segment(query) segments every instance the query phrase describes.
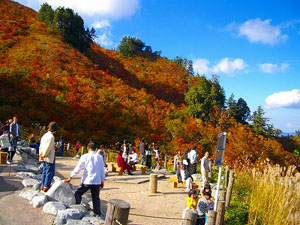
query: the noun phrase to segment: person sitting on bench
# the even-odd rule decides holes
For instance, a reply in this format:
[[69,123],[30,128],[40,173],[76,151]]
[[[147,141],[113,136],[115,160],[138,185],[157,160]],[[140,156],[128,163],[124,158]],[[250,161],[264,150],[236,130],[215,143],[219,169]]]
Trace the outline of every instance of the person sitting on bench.
[[139,159],[137,154],[134,150],[133,148],[132,150],[132,154],[129,155],[130,161],[129,163],[132,169],[132,166],[139,163]]
[[121,148],[119,151],[119,153],[117,157],[117,166],[123,169],[123,171],[127,170],[128,171],[128,175],[134,175],[131,172],[131,166],[125,162],[123,158],[122,159],[122,154],[123,152]]
[[13,155],[14,155],[14,153],[9,140],[9,132],[6,130],[4,130],[2,135],[0,136],[0,140],[1,152],[6,152],[8,153],[7,158],[7,164],[11,164]]

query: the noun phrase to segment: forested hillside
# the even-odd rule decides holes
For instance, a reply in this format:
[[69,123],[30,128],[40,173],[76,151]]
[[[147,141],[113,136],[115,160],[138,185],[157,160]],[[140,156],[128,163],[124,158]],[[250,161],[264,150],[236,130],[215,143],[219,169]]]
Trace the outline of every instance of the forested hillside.
[[[222,89],[217,81],[209,81],[205,77],[193,76],[184,68],[177,63],[166,58],[146,52],[140,55],[132,57],[125,57],[118,51],[105,49],[94,43],[83,53],[65,42],[62,35],[53,28],[38,20],[38,13],[17,3],[7,0],[0,0],[0,117],[2,122],[16,114],[19,118],[21,124],[29,129],[35,124],[47,125],[51,120],[58,122],[61,128],[61,133],[66,141],[73,142],[78,139],[85,143],[91,138],[99,143],[111,144],[126,139],[133,143],[137,143],[141,137],[160,144],[162,152],[172,153],[179,150],[183,151],[192,146],[197,144],[199,153],[207,150],[214,154],[216,144],[217,134],[224,131],[228,133],[226,160],[229,164],[245,160],[255,162],[268,158],[272,161],[284,164],[295,164],[295,157],[284,149],[275,139],[254,133],[250,126],[238,123],[224,107],[224,99],[217,97],[222,96]],[[193,95],[186,95],[188,90],[192,89],[202,82],[206,83],[210,97],[204,105],[202,112],[205,118],[191,112],[191,105],[187,106],[185,102],[193,101]]]

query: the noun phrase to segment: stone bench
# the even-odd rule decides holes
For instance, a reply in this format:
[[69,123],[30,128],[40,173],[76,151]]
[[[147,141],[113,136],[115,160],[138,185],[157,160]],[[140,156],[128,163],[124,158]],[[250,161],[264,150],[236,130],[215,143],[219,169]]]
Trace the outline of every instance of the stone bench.
[[148,167],[140,164],[136,164],[132,166],[133,171],[137,170],[136,169],[136,168],[140,168],[142,173],[142,174],[146,174],[147,168]]
[[[178,183],[179,183],[177,178],[175,177],[170,177],[170,181],[172,182],[172,186],[173,188],[177,188]],[[192,188],[192,189],[196,189],[200,186],[198,185],[193,183]],[[187,186],[185,182],[182,182],[182,184],[186,187]]]
[[6,164],[7,162],[7,157],[8,153],[6,152],[0,152],[0,164]]
[[111,164],[112,172],[116,172],[116,170],[118,170],[118,174],[121,175],[123,175],[123,169],[117,166],[117,164],[112,164],[114,163]]

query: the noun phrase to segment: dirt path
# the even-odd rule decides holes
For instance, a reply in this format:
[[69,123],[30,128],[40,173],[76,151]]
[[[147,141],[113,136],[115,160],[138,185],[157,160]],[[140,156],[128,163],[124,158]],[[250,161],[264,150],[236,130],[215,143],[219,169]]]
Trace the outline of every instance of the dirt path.
[[[109,172],[109,176],[105,182],[105,187],[100,193],[102,211],[106,211],[108,201],[112,199],[121,199],[127,201],[131,206],[129,218],[129,224],[134,225],[140,224],[145,225],[170,225],[179,224],[182,211],[186,206],[186,193],[184,193],[185,188],[181,187],[174,189],[171,186],[171,182],[166,178],[158,181],[158,193],[155,195],[148,195],[149,182],[139,184],[117,183],[114,181],[110,181],[110,179],[123,178],[129,175],[118,176],[116,173]],[[54,217],[43,213],[41,208],[35,209],[25,200],[18,196],[19,192],[23,189],[20,179],[15,177],[15,172],[8,178],[8,167],[4,165],[0,167],[1,180],[0,185],[0,206],[1,210],[0,225],[49,225],[53,221]],[[62,178],[67,178],[77,163],[79,159],[56,157],[56,175]],[[78,177],[74,178],[71,183],[76,186],[80,184],[80,174]],[[140,171],[136,171],[134,177],[140,176]],[[4,208],[7,213],[2,213]],[[6,182],[1,182],[3,178]]]

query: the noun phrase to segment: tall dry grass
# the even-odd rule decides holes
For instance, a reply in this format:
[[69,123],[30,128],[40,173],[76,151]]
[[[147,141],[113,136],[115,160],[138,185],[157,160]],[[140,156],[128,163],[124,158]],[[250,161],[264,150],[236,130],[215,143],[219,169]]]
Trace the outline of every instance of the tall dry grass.
[[241,175],[248,176],[251,180],[250,186],[249,207],[249,213],[248,224],[255,225],[259,224],[270,225],[295,224],[300,224],[300,221],[293,221],[295,213],[300,212],[299,202],[300,204],[300,198],[297,194],[299,186],[297,183],[297,178],[292,176],[292,172],[295,168],[290,167],[286,174],[283,169],[278,166],[265,165],[267,166],[263,169],[253,169],[249,172],[244,171]]

